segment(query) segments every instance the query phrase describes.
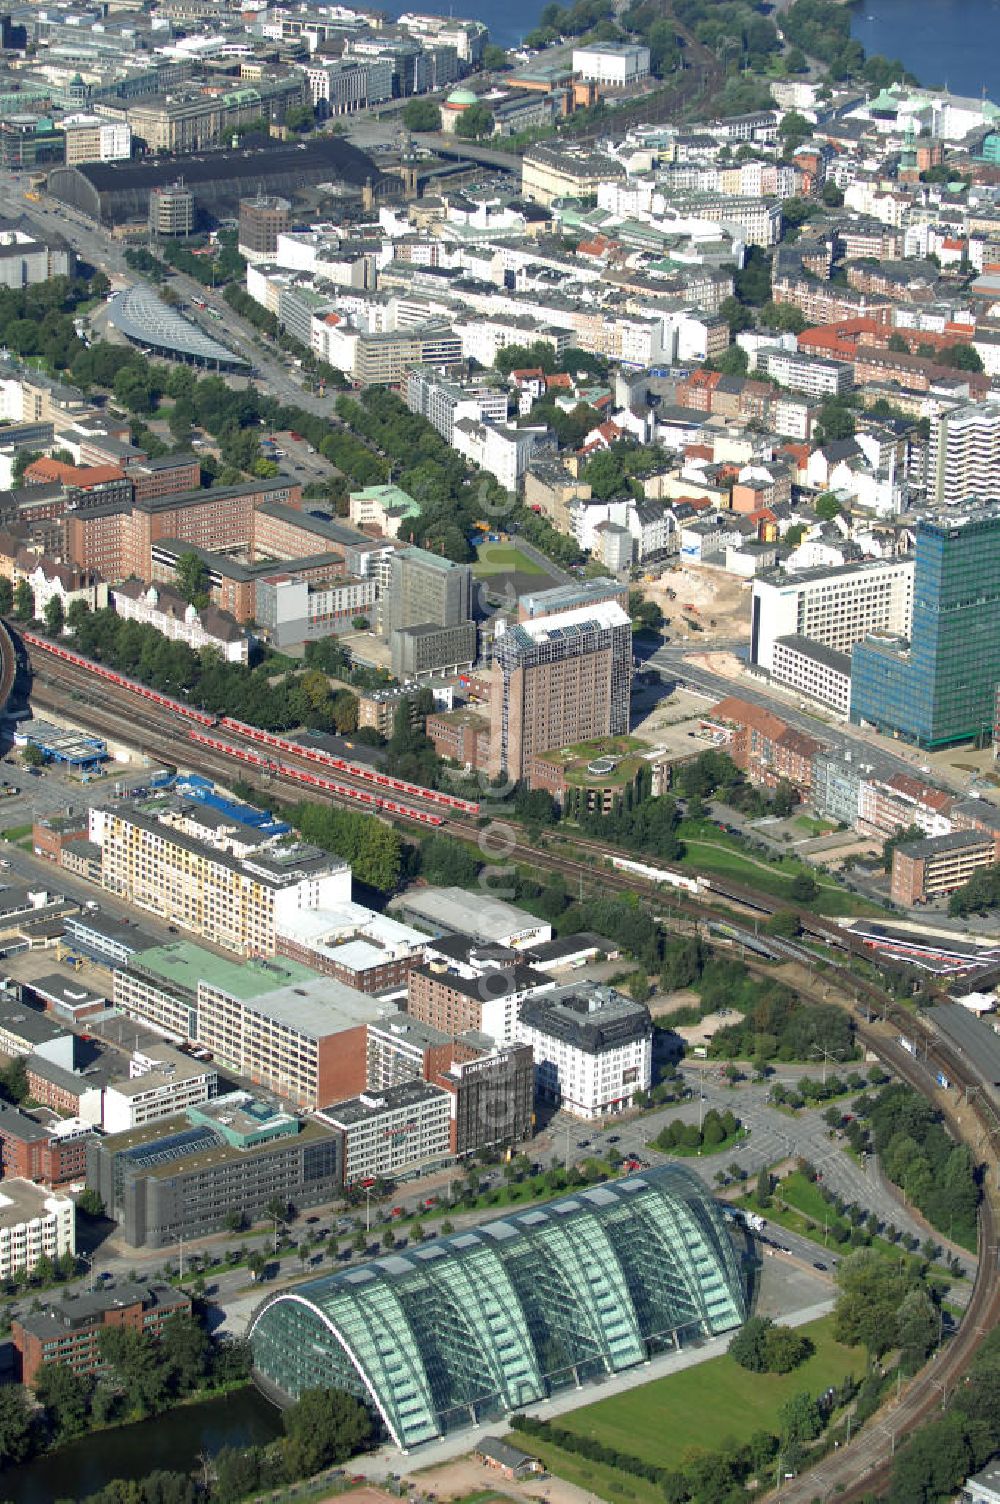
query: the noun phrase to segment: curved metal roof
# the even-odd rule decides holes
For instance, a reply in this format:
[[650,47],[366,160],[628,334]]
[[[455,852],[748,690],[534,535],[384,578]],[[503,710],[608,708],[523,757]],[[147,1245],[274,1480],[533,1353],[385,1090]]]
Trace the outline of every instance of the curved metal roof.
[[376,1410],[395,1445],[405,1449],[454,1430],[543,1399],[555,1391],[641,1364],[653,1353],[736,1326],[745,1318],[745,1295],[735,1252],[718,1209],[702,1183],[680,1166],[666,1165],[636,1176],[588,1188],[448,1237],[436,1239],[279,1293],[256,1313],[249,1333],[258,1379],[291,1399],[313,1386],[344,1387]]
[[137,284],[114,296],[109,305],[109,321],[126,338],[188,359],[228,365],[249,366],[248,362],[199,328],[176,310],[167,305],[145,284]]

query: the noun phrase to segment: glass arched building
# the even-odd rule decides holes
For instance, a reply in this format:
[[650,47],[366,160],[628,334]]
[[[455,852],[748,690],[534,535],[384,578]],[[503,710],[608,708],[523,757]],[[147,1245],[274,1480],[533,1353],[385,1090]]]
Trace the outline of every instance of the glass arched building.
[[249,1329],[255,1370],[263,1389],[287,1400],[316,1385],[346,1388],[376,1411],[397,1447],[408,1449],[445,1433],[541,1400],[560,1389],[640,1364],[657,1351],[724,1331],[744,1321],[745,1297],[738,1262],[722,1217],[703,1185],[682,1167],[668,1165],[565,1197],[281,1292],[258,1310]]

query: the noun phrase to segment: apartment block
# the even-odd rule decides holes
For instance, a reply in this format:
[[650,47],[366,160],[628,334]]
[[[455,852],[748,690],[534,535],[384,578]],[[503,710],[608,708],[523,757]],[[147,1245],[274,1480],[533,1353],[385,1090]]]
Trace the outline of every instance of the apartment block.
[[805,794],[811,790],[815,756],[823,750],[822,744],[813,738],[790,727],[765,707],[728,695],[701,719],[702,728],[712,736],[717,745],[724,747],[738,767],[744,770],[751,781],[772,788],[786,780]]
[[438,373],[426,367],[409,371],[406,382],[406,400],[409,410],[426,418],[450,446],[453,442],[456,422],[463,419],[479,422],[488,421],[504,423],[507,419],[509,398],[505,389],[485,386],[467,386],[446,380]]
[[910,630],[914,592],[914,559],[905,558],[784,574],[771,574],[754,579],[751,606],[750,662],[773,674],[775,645],[778,637],[799,636],[846,654],[870,632],[888,632],[906,635]]
[[997,863],[997,844],[992,834],[974,831],[954,831],[948,834],[932,837],[898,846],[894,849],[890,891],[893,901],[908,907],[933,901],[954,891],[963,885],[980,869]]
[[305,908],[332,906],[350,900],[350,868],[316,848],[301,844],[273,845],[248,857],[234,856],[140,810],[121,805],[90,810],[90,836],[102,848],[101,886],[125,900],[222,947],[249,957],[274,955],[276,948],[276,931],[283,916]]
[[1000,404],[993,402],[964,404],[931,418],[927,452],[927,499],[939,505],[954,505],[975,498],[988,499],[1000,497]]
[[616,601],[604,601],[548,617],[539,617],[513,624],[497,623],[490,691],[491,740],[491,772],[505,771],[513,779],[523,778],[531,758],[539,752],[603,736],[622,734],[628,729],[632,666],[631,626],[628,615]]
[[156,1339],[162,1334],[165,1324],[175,1317],[191,1315],[191,1298],[182,1291],[165,1284],[154,1283],[149,1285],[130,1282],[117,1284],[113,1289],[78,1293],[72,1301],[61,1301],[37,1311],[25,1312],[11,1323],[11,1337],[17,1359],[20,1381],[32,1389],[43,1367],[53,1363],[69,1369],[79,1378],[101,1373],[105,1366],[100,1356],[99,1333],[108,1328],[120,1328]]
[[760,350],[757,369],[790,390],[802,392],[818,400],[841,395],[849,391],[853,385],[852,367],[844,363],[775,349]]
[[75,1203],[68,1197],[49,1192],[27,1180],[5,1178],[0,1185],[0,1280],[7,1280],[19,1272],[33,1270],[44,1256],[53,1261],[68,1253],[75,1254]]

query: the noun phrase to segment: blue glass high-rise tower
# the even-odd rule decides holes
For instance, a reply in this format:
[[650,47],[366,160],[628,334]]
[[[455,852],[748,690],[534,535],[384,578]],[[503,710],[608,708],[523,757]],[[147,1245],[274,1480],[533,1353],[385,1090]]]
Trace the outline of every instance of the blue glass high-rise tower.
[[1000,506],[970,506],[948,516],[922,520],[917,527],[912,626],[908,643],[896,638],[871,636],[853,649],[851,679],[851,721],[870,723],[880,730],[931,749],[992,734],[994,694],[1000,679]]

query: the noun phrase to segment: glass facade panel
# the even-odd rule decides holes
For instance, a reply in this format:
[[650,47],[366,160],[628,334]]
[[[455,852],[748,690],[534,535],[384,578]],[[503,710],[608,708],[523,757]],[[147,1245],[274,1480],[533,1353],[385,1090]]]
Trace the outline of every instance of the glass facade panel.
[[857,645],[852,653],[851,720],[863,721],[925,747],[942,746],[992,734],[995,687],[1000,680],[1000,508],[974,510],[938,520],[922,520],[917,527],[912,627],[908,648],[874,638]]
[[688,1170],[670,1165],[590,1190],[352,1270],[318,1279],[278,1294],[257,1312],[250,1330],[256,1372],[263,1383],[291,1400],[318,1383],[347,1388],[377,1411],[394,1443],[405,1448],[541,1399],[556,1390],[637,1365],[665,1347],[723,1332],[745,1319],[745,1295],[735,1251],[713,1198]]

